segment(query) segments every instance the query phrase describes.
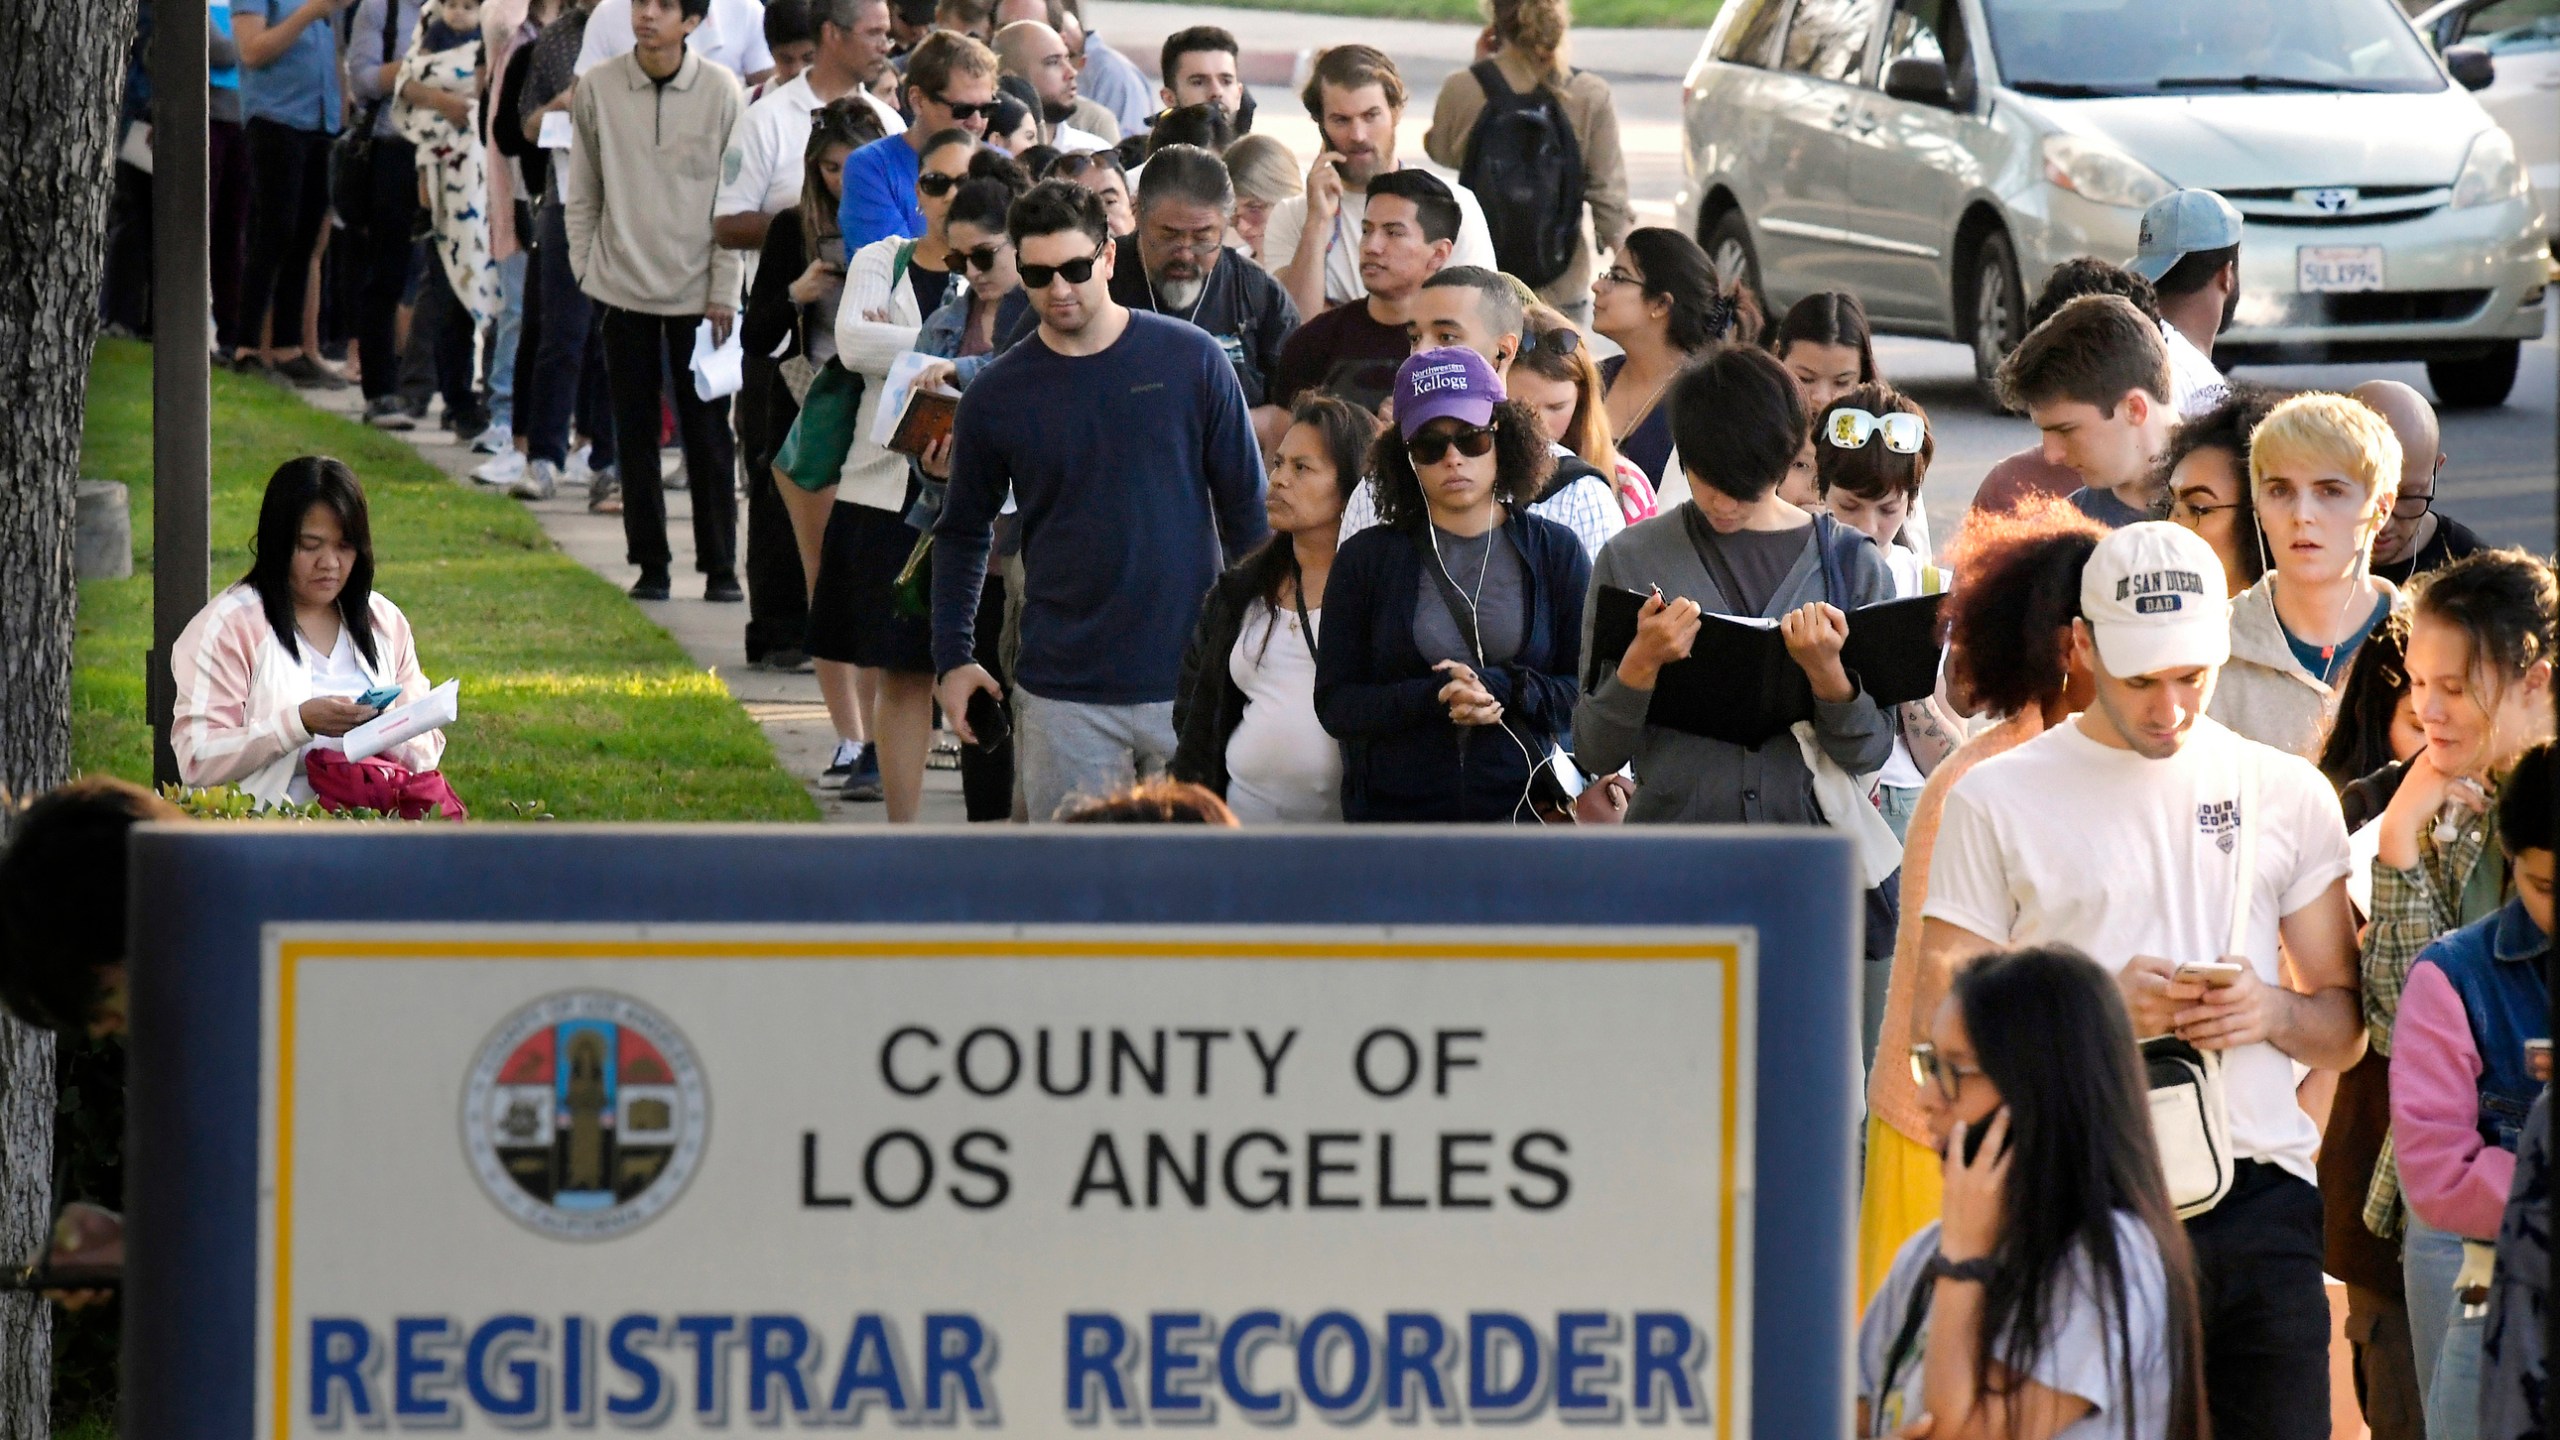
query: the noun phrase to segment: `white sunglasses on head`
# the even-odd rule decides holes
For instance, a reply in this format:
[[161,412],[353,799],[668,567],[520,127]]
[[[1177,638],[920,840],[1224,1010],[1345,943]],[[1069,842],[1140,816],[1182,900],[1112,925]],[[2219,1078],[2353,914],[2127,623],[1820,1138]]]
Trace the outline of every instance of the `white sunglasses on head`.
[[1926,433],[1925,421],[1921,415],[1908,412],[1895,412],[1880,417],[1861,409],[1843,408],[1830,411],[1826,431],[1828,442],[1837,448],[1854,449],[1865,447],[1878,431],[1882,431],[1887,449],[1895,453],[1910,455],[1920,453]]

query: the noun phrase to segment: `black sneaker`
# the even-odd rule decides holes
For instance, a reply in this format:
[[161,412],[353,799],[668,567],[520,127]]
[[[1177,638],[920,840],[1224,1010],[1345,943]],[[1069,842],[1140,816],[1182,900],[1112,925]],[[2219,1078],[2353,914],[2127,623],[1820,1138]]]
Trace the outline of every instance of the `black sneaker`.
[[856,765],[845,778],[840,796],[846,801],[856,803],[879,803],[885,799],[876,747],[866,744]]
[[275,367],[275,373],[297,388],[327,391],[344,390],[349,383],[344,376],[305,353],[299,354]]
[[840,785],[854,770],[866,747],[857,742],[840,738],[829,765],[822,773],[821,781]]
[[670,598],[671,588],[669,575],[665,570],[644,568],[639,578],[628,590],[629,597],[637,601],[664,601]]
[[449,409],[444,414],[444,425],[458,444],[469,445],[488,429],[491,422],[489,411],[476,407],[458,414]]
[[394,432],[407,432],[414,429],[415,422],[409,415],[405,407],[396,395],[384,395],[367,402],[363,417],[366,424],[377,429]]
[[720,603],[735,603],[744,601],[744,593],[734,574],[715,574],[708,577],[705,584],[704,599],[709,602]]

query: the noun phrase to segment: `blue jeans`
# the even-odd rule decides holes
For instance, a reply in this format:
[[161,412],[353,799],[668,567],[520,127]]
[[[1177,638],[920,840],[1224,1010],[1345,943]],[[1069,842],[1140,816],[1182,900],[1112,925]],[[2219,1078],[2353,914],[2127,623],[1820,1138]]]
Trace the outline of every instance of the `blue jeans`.
[[2453,1288],[2463,1262],[2463,1238],[2428,1225],[2411,1211],[2403,1239],[2403,1268],[2417,1378],[2426,1413],[2428,1440],[2472,1440],[2476,1434],[2481,1380],[2481,1344],[2486,1314],[2465,1318]]
[[1880,812],[1898,841],[1907,841],[1907,830],[1922,793],[1922,788],[1879,785]]
[[529,256],[521,247],[517,253],[498,263],[503,305],[493,325],[493,353],[488,376],[492,424],[512,427],[514,380],[524,309]]

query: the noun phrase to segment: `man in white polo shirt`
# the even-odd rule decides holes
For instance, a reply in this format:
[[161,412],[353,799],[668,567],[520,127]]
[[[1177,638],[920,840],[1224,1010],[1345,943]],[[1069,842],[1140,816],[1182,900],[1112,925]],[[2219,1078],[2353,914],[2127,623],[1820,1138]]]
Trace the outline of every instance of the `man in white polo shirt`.
[[740,118],[724,155],[721,187],[715,203],[714,237],[727,248],[754,250],[761,246],[772,215],[799,203],[806,168],[805,155],[815,111],[847,95],[859,95],[880,118],[885,135],[903,134],[905,122],[895,111],[867,88],[889,67],[889,0],[814,0],[812,17],[817,21],[818,49],[808,70],[754,102]]
[[[2081,576],[2081,617],[2072,622],[2072,656],[2095,676],[2095,700],[2084,714],[1967,773],[1948,794],[1928,882],[1922,963],[1952,969],[1980,953],[2008,946],[2072,944],[2117,974],[2138,1037],[2175,1032],[2202,1050],[2221,1052],[2236,1180],[2220,1205],[2187,1221],[2200,1284],[2209,1400],[2216,1437],[2326,1437],[2329,1316],[2322,1277],[2322,1210],[2313,1163],[2320,1132],[2296,1101],[2297,1065],[2342,1071],[2360,1058],[2355,932],[2342,880],[2349,866],[2346,834],[2334,793],[2308,762],[2242,738],[2204,715],[2229,645],[2226,590],[2214,551],[2190,530],[2150,521],[2115,530],[2092,554]],[[2249,885],[2245,953],[2227,956],[2240,880]],[[2196,963],[2237,965],[2237,974],[2179,975]]]
[[2222,195],[2208,189],[2175,190],[2149,206],[2141,218],[2137,253],[2126,268],[2153,283],[2171,369],[2173,408],[2185,418],[2211,411],[2229,393],[2229,383],[2210,358],[2215,339],[2231,322],[2240,296],[2237,265],[2244,218]]

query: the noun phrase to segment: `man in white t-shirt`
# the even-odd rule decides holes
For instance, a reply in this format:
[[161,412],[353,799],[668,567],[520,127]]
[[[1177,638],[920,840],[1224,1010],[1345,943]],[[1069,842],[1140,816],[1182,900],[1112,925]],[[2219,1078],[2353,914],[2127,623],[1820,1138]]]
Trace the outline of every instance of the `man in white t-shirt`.
[[[2343,1071],[2361,1058],[2354,927],[2344,890],[2348,844],[2336,797],[2309,763],[2238,736],[2204,715],[2228,647],[2227,592],[2216,555],[2195,533],[2163,521],[2117,529],[2086,562],[2071,648],[2096,679],[2090,710],[1968,773],[1949,791],[1928,878],[1921,963],[1946,970],[2004,945],[2072,944],[2116,974],[2138,1037],[2175,1032],[2202,1050],[2221,1052],[2236,1180],[2219,1206],[2188,1221],[2202,1296],[2206,1388],[2217,1435],[2314,1439],[2328,1435],[2328,1311],[2322,1279],[2322,1211],[2313,1160],[2321,1134],[2296,1101],[2297,1066]],[[2251,857],[2244,953],[2228,954],[2242,856]],[[2181,973],[2195,964],[2236,964],[2236,973]]]
[[[1391,58],[1366,45],[1340,45],[1320,53],[1301,96],[1325,146],[1310,168],[1304,193],[1271,207],[1261,253],[1302,315],[1310,320],[1331,306],[1365,297],[1359,255],[1368,181],[1380,174],[1403,168],[1396,156],[1396,133],[1408,95]],[[1450,172],[1435,171],[1450,189],[1460,208],[1460,229],[1448,264],[1499,269],[1479,199]]]
[[[687,43],[695,53],[730,70],[746,87],[758,84],[773,72],[774,62],[763,33],[763,6],[760,0],[710,0],[708,12]],[[637,48],[631,20],[631,0],[598,0],[590,12],[575,69],[580,77],[598,65]]]
[[2173,409],[2188,418],[2214,408],[2229,391],[2228,381],[2209,358],[2216,336],[2230,324],[2239,298],[2238,259],[2244,219],[2220,194],[2203,188],[2173,191],[2146,209],[2140,225],[2139,251],[2127,268],[2153,284],[2171,371]]
[[885,135],[903,134],[906,122],[867,88],[889,67],[889,0],[815,0],[818,46],[814,60],[803,73],[759,99],[742,114],[724,155],[722,184],[715,203],[714,238],[726,248],[753,250],[761,247],[772,215],[799,203],[805,171],[805,153],[816,110],[848,95],[859,95],[880,118]]

